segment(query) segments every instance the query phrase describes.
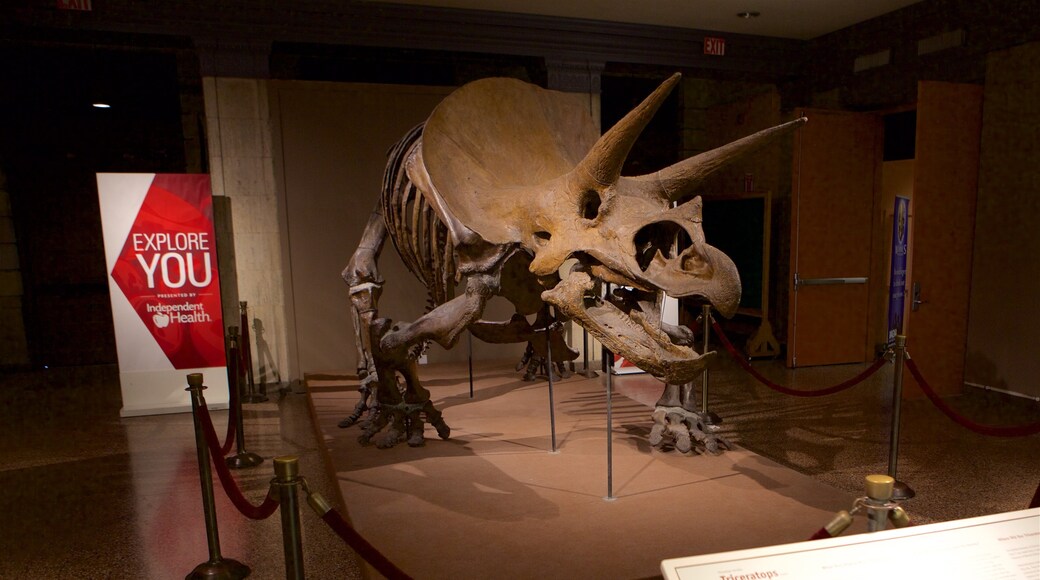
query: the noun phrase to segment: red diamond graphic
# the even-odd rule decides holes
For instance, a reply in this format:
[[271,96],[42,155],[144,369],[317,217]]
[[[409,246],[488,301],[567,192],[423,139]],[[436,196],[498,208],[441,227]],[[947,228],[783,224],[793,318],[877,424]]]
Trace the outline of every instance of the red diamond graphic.
[[209,175],[156,174],[113,269],[111,275],[176,370],[225,366],[225,357]]

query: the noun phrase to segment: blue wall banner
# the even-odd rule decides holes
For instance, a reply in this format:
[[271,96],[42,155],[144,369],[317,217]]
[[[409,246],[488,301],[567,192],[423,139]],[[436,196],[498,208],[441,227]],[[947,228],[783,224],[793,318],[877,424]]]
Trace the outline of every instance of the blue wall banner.
[[903,331],[903,319],[906,290],[906,276],[908,245],[909,221],[909,198],[896,196],[895,200],[891,264],[889,312],[888,321],[888,342],[890,346],[894,343],[896,336]]

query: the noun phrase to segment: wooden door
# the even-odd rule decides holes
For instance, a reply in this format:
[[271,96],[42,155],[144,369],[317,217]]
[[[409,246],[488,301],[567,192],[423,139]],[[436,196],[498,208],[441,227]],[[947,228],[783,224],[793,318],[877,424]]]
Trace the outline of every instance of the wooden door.
[[787,363],[790,367],[862,362],[870,358],[867,336],[871,239],[871,215],[880,165],[878,118],[871,114],[811,110],[802,112],[810,121],[796,133],[793,159],[791,263],[787,341]]
[[[908,286],[911,301],[915,298],[914,288],[919,288],[918,303],[911,306],[906,329],[908,349],[929,385],[943,394],[958,393],[963,389],[964,366],[969,305],[982,114],[983,86],[921,81],[918,87],[915,172],[913,198],[914,214],[911,253],[913,265]],[[907,395],[913,396],[917,388],[910,374]]]

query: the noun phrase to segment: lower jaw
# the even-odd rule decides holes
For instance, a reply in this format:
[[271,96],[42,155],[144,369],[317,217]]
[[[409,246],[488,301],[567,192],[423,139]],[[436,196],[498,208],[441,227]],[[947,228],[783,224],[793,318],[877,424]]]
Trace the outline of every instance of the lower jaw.
[[710,357],[699,355],[688,347],[670,343],[662,344],[654,339],[634,320],[612,305],[602,302],[584,308],[586,293],[594,288],[595,282],[585,272],[573,272],[567,279],[560,282],[553,288],[542,293],[542,299],[552,304],[567,316],[576,321],[611,351],[622,356],[643,370],[668,383],[679,384],[691,381],[702,373]]

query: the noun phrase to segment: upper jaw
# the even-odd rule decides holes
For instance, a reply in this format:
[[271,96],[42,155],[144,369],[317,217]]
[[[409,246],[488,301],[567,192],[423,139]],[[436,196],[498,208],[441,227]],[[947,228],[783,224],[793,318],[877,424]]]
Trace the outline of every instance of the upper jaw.
[[596,250],[586,252],[596,263],[589,267],[589,272],[598,279],[612,284],[628,286],[652,292],[661,291],[674,298],[698,297],[711,304],[719,313],[728,318],[734,314],[739,304],[741,289],[739,274],[735,265],[726,254],[704,242],[696,242],[675,256],[667,258],[659,255],[644,268],[639,267],[635,259],[626,255],[620,262]]

